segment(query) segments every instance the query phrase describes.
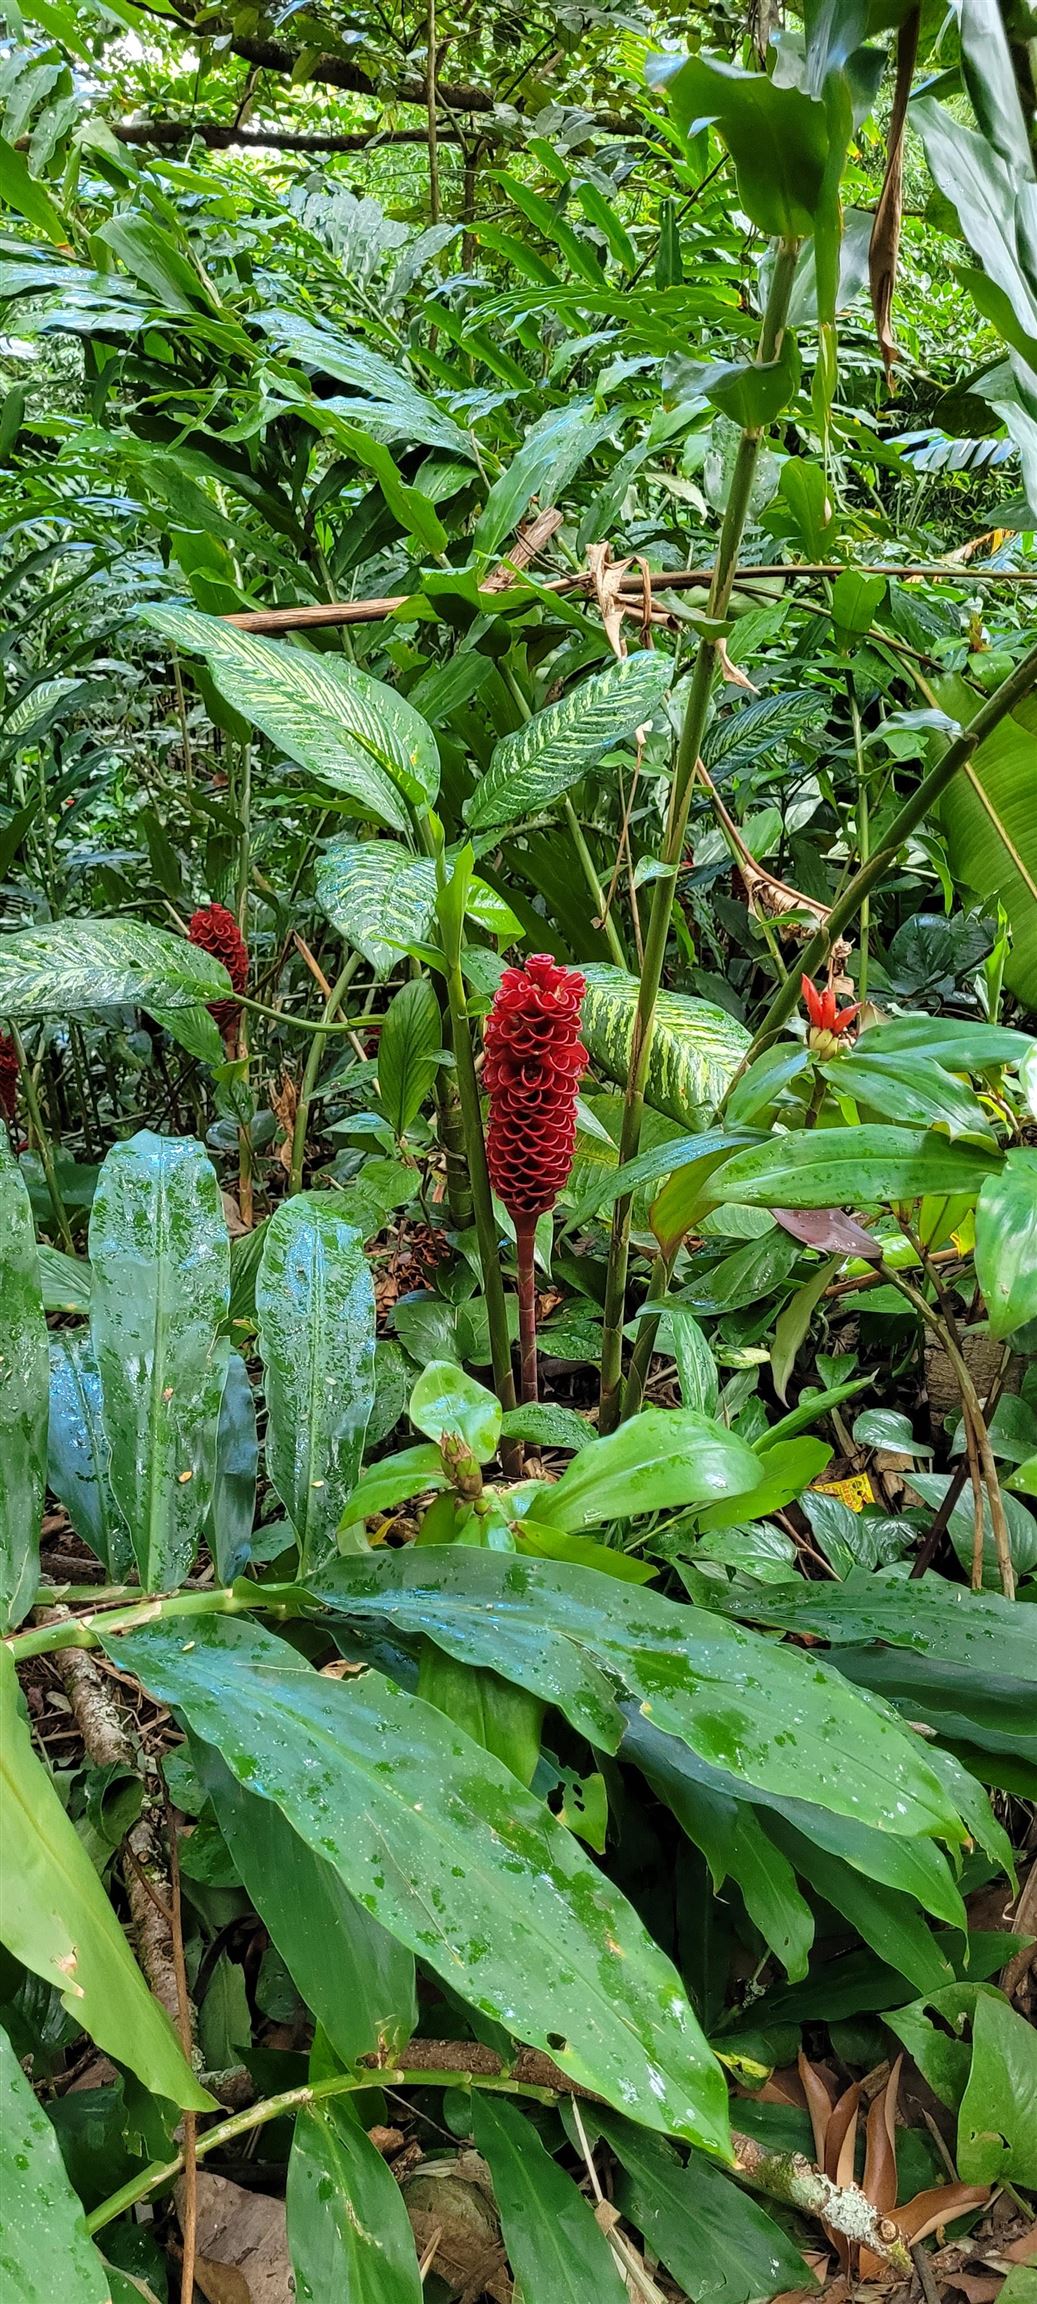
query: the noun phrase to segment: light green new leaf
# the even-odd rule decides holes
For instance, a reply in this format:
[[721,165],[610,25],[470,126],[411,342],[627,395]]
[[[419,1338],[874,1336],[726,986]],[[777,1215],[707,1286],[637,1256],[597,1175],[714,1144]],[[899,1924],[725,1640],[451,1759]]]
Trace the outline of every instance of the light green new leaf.
[[106,920],[76,917],[0,937],[0,1013],[28,1020],[48,1014],[77,1015],[112,1007],[141,1006],[154,1015],[164,1010],[192,1009],[199,1003],[226,997],[233,991],[224,965],[178,936],[133,919]]
[[215,1170],[198,1143],[141,1132],[111,1149],[101,1170],[90,1218],[92,1347],[100,1381],[102,1420],[110,1452],[110,1485],[127,1527],[145,1592],[169,1590],[188,1574],[210,1504],[215,1474],[218,1420],[230,1349],[225,1334],[230,1294],[229,1240]]
[[609,752],[632,739],[637,729],[649,721],[669,686],[672,669],[669,660],[648,650],[615,661],[564,694],[495,746],[488,770],[463,809],[467,822],[476,830],[505,826],[536,814],[572,787]]
[[421,2304],[423,2289],[412,2230],[400,2186],[350,2108],[337,2102],[317,2102],[299,2113],[288,2168],[286,2199],[288,2238],[298,2304],[328,2304],[331,2298],[342,2298],[342,2304]]
[[88,1332],[64,1329],[50,1337],[50,1402],[47,1479],[50,1488],[67,1510],[73,1530],[104,1564],[112,1583],[126,1581],[134,1560],[128,1534],[112,1495],[109,1476],[109,1447],[103,1424],[100,1381]]
[[938,1134],[878,1125],[853,1128],[813,1130],[772,1137],[768,1142],[736,1154],[711,1181],[711,1193],[716,1203],[800,1209],[849,1206],[867,1208],[913,1200],[926,1194],[975,1193],[1001,1168],[1000,1156],[968,1143],[950,1141]]
[[982,1187],[976,1209],[975,1265],[993,1336],[1004,1337],[1037,1317],[1037,1149],[1022,1146],[1009,1150],[1001,1174],[986,1181]]
[[328,842],[316,865],[316,899],[333,925],[369,962],[379,976],[388,972],[399,960],[404,949],[427,942],[437,900],[434,860],[412,855],[398,843],[382,839],[359,841],[341,834]]
[[654,1511],[699,1507],[751,1491],[760,1479],[760,1461],[744,1440],[693,1409],[647,1410],[607,1436],[594,1441],[570,1464],[558,1482],[546,1488],[539,1482],[525,1500],[537,1522],[574,1533],[617,1519],[635,1518]]
[[0,2229],[0,2291],[14,2304],[111,2304],[111,2291],[101,2259],[87,2235],[83,2210],[67,2175],[53,2126],[36,2098],[5,2032],[0,2031],[0,2193],[4,2202]]
[[439,756],[431,728],[401,695],[346,661],[245,632],[192,609],[161,606],[142,611],[145,621],[181,648],[204,657],[224,698],[301,766],[351,796],[363,812],[401,832],[409,825],[404,799],[423,807],[435,797],[439,783]]
[[696,2153],[684,2165],[670,2146],[649,2137],[626,2120],[595,2110],[593,2119],[615,2151],[621,2167],[619,2200],[624,2212],[671,2274],[698,2304],[737,2304],[802,2287],[807,2274],[803,2259],[781,2227],[752,2199],[711,2163]]
[[48,1349],[32,1211],[27,1188],[9,1145],[6,1129],[0,1120],[0,1433],[0,1629],[7,1632],[20,1622],[33,1602],[39,1579],[39,1547],[47,1458],[48,1390]]
[[499,1760],[474,1743],[435,1708],[395,1687],[374,1670],[346,1682],[329,1681],[273,1636],[233,1620],[197,1619],[188,1643],[176,1624],[156,1623],[112,1645],[112,1653],[162,1701],[177,1707],[198,1737],[216,1746],[241,1783],[281,1808],[302,1838],[331,1863],[365,1908],[473,2004],[527,2042],[548,2050],[572,2077],[653,2127],[670,2129],[723,2154],[728,2151],[727,2090],[670,1962],[652,1942],[632,1908],[594,1866],[576,1841]]
[[0,202],[22,217],[43,237],[58,245],[68,243],[68,227],[43,184],[32,174],[25,154],[4,138],[0,138]]
[[268,1222],[255,1291],[268,1411],[266,1470],[296,1530],[303,1574],[332,1556],[345,1502],[357,1481],[367,1426],[374,1401],[375,1303],[373,1285],[360,1234],[342,1219],[330,1194],[304,1193],[285,1201]]
[[396,1136],[401,1138],[419,1113],[435,1079],[443,1036],[442,1017],[434,988],[427,975],[409,979],[392,998],[378,1041],[378,1089],[381,1106]]
[[445,1361],[431,1361],[424,1367],[411,1392],[408,1415],[417,1429],[438,1444],[444,1436],[460,1441],[483,1464],[494,1456],[502,1428],[502,1412],[497,1397],[455,1364]]
[[13,1956],[57,1990],[65,2007],[101,2047],[131,2069],[148,2089],[187,2109],[208,2110],[212,2100],[198,2085],[183,2056],[165,2012],[147,1988],[84,1845],[66,1813],[48,1771],[36,1757],[21,1710],[16,1669],[7,1651],[0,1653],[0,1817],[5,1864],[0,1935]]
[[[743,1059],[750,1042],[747,1030],[723,1010],[692,997],[664,992],[657,1001],[646,1083],[646,1100],[653,1107],[690,1127],[706,1126]],[[582,1007],[581,1032],[594,1064],[620,1085],[626,1082],[639,987],[637,978],[616,966],[595,963],[584,970],[588,986]]]
[[503,2096],[496,2101],[475,2089],[472,2110],[475,2144],[490,2168],[509,2263],[526,2304],[627,2304],[627,2290],[607,2241],[587,2201],[547,2149],[530,2120]]

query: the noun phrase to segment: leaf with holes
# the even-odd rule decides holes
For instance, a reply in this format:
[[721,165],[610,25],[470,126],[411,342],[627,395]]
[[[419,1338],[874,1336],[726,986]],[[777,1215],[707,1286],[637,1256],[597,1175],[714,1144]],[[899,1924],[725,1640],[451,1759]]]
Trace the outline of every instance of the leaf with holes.
[[609,752],[632,740],[638,728],[651,719],[670,683],[672,668],[667,658],[645,650],[608,665],[533,716],[523,727],[502,739],[494,749],[489,768],[465,806],[465,819],[476,830],[505,826],[534,815],[571,788]]

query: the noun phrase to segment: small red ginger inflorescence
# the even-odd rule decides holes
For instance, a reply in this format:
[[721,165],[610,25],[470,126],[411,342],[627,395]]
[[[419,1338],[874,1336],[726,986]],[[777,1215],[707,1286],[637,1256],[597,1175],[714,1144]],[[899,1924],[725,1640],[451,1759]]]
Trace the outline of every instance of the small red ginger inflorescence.
[[[213,904],[196,910],[188,924],[188,937],[194,946],[210,954],[223,963],[236,993],[244,992],[248,979],[249,959],[248,949],[234,916],[221,904]],[[239,1002],[230,1000],[217,1000],[209,1005],[209,1012],[225,1037],[236,1029],[241,1013]]]
[[801,990],[808,1017],[807,1041],[811,1051],[823,1058],[839,1053],[841,1038],[860,1014],[860,1003],[856,1003],[842,1011],[838,1011],[835,991],[830,986],[821,994],[805,973],[801,978]]
[[7,1034],[0,1034],[0,1114],[11,1128],[15,1124],[17,1113],[17,1096],[19,1077],[19,1066],[17,1052],[13,1041]]
[[515,1222],[534,1220],[553,1206],[570,1173],[575,1147],[577,1089],[588,1055],[580,1040],[580,1008],[586,986],[583,976],[538,953],[521,966],[505,969],[487,1021],[485,1078],[490,1108],[487,1153],[491,1185]]

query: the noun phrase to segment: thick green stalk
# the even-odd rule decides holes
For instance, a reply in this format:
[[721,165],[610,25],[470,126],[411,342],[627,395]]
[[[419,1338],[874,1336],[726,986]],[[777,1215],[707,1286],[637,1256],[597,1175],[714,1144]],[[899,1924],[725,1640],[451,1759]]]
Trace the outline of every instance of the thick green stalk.
[[627,957],[610,909],[606,906],[606,899],[586,839],[571,800],[567,794],[564,798],[564,809],[571,839],[596,908],[596,916],[604,932],[612,961],[626,970]]
[[[302,1187],[307,1132],[310,1108],[320,1066],[324,1043],[323,1036],[315,1035],[306,1056],[294,1124],[290,1178],[288,1190],[290,1195],[298,1193]],[[346,991],[357,971],[362,955],[354,951],[346,962],[326,1000],[322,1020],[326,1026],[334,1020]]]
[[451,1036],[485,1298],[494,1382],[502,1406],[506,1411],[516,1405],[506,1301],[502,1277],[498,1229],[494,1216],[466,992],[458,957],[448,966],[447,983]]
[[[677,869],[682,857],[689,807],[718,664],[715,642],[703,636],[697,651],[676,764],[660,861],[668,870],[654,884],[630,1054],[619,1157],[621,1165],[636,1157],[640,1140],[648,1059],[670,925]],[[613,1429],[620,1418],[623,1329],[629,1257],[631,1195],[625,1194],[614,1205],[605,1305],[599,1428],[603,1434]],[[724,618],[733,588],[763,430],[756,426],[744,429],[737,454],[706,611],[711,620]],[[798,241],[781,241],[776,252],[757,353],[757,364],[771,363],[780,351],[798,254]]]
[[[894,869],[899,852],[959,772],[1010,712],[1037,686],[1037,646],[1028,653],[943,754],[893,820],[884,837],[838,896],[823,928],[814,935],[801,953],[800,969],[779,988],[735,1078],[740,1078],[760,1053],[776,1038],[797,1004],[800,972],[815,976],[827,960],[831,949],[857,915],[872,890]],[[734,1086],[733,1080],[719,1109],[723,1109]]]
[[[642,1308],[637,1337],[631,1354],[623,1397],[623,1420],[637,1413],[641,1406],[650,1363],[677,1253],[676,1246],[668,1257],[661,1249],[654,1259],[648,1287]],[[657,1311],[646,1311],[648,1305],[660,1307]]]
[[102,1644],[102,1636],[132,1630],[155,1621],[175,1617],[249,1613],[253,1609],[285,1618],[298,1611],[278,1599],[277,1588],[257,1585],[252,1588],[216,1586],[194,1591],[181,1590],[154,1597],[141,1596],[128,1605],[95,1609],[77,1617],[61,1617],[7,1637],[3,1644],[17,1665],[39,1655],[66,1649],[93,1649]]

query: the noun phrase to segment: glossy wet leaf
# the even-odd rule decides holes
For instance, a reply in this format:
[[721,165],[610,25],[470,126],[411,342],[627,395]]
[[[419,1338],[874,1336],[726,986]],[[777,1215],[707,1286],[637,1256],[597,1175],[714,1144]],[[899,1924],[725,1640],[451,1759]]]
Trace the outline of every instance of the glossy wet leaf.
[[768,1143],[736,1154],[710,1182],[716,1202],[787,1208],[871,1207],[912,1200],[929,1193],[978,1192],[987,1179],[1000,1171],[1000,1157],[963,1142],[950,1143],[944,1136],[878,1125],[805,1131],[773,1138]]
[[526,2304],[627,2304],[627,2290],[606,2239],[578,2187],[553,2158],[528,2118],[504,2096],[495,2097],[473,2090],[472,2117],[475,2145],[489,2166],[509,2264]]
[[437,1444],[444,1436],[458,1441],[483,1464],[494,1455],[502,1428],[502,1412],[495,1396],[454,1363],[433,1360],[424,1369],[413,1387],[409,1407],[410,1421]]
[[341,1218],[331,1194],[302,1193],[281,1204],[267,1226],[256,1291],[267,1405],[266,1470],[296,1530],[304,1574],[332,1554],[345,1503],[357,1480],[368,1421],[374,1401],[374,1290],[360,1234]]
[[[750,1037],[744,1027],[724,1011],[707,1002],[663,990],[657,1003],[647,1076],[646,1101],[656,1109],[694,1128],[707,1125],[746,1053]],[[596,1066],[621,1086],[626,1082],[639,987],[638,978],[617,967],[597,962],[583,970],[588,984],[581,1013],[581,1033]]]
[[709,2160],[694,2152],[685,2164],[671,2147],[646,2135],[612,2113],[594,2114],[594,2121],[616,2153],[620,2166],[618,2199],[625,2215],[642,2233],[652,2251],[697,2304],[745,2304],[784,2289],[799,2290],[807,2279],[803,2259],[780,2225]]
[[652,651],[641,651],[615,661],[572,688],[496,744],[489,767],[465,807],[466,821],[476,830],[516,824],[523,818],[536,815],[585,776],[607,754],[632,740],[638,728],[650,721],[670,685],[672,667],[668,659]]
[[975,1272],[986,1304],[991,1333],[1003,1338],[1037,1317],[1037,1149],[1021,1146],[1010,1149],[1000,1176],[985,1181],[976,1206]]
[[195,1736],[214,1745],[247,1790],[278,1804],[302,1838],[333,1864],[358,1901],[476,2007],[529,2043],[547,2049],[572,2076],[652,2126],[669,2128],[722,2152],[726,2147],[726,2089],[673,1969],[629,1906],[539,1800],[435,1709],[371,1671],[351,1680],[329,1682],[273,1636],[234,1620],[196,1619],[188,1641],[174,1623],[156,1623],[111,1645],[121,1662],[186,1719]]
[[35,1754],[21,1710],[15,1667],[8,1652],[0,1652],[0,1821],[7,1873],[2,1919],[3,1942],[14,1957],[56,1989],[67,2009],[99,2045],[135,2072],[147,2088],[185,2108],[208,2109],[211,2101],[189,2071],[164,2010],[150,1994],[84,1845],[63,1806],[47,1770]]
[[419,976],[404,982],[391,1001],[378,1041],[378,1085],[380,1104],[395,1135],[401,1138],[416,1118],[431,1090],[438,1070],[437,1057],[443,1041],[444,1029],[437,997],[429,977]]
[[461,1660],[490,1666],[559,1706],[593,1742],[614,1749],[617,1717],[606,1701],[610,1678],[627,1691],[653,1726],[764,1791],[804,1798],[895,1833],[962,1837],[951,1803],[919,1744],[881,1710],[856,1695],[830,1666],[725,1623],[720,1617],[585,1569],[450,1545],[340,1561],[319,1580],[320,1595],[346,1615],[379,1617],[409,1633],[421,1632]]
[[378,975],[388,973],[409,946],[427,941],[436,903],[435,865],[431,858],[413,855],[398,842],[381,839],[360,840],[338,834],[327,843],[316,865],[316,893],[320,906],[334,926],[368,960]]
[[76,917],[0,936],[0,1013],[27,1020],[50,1014],[79,1015],[109,1008],[140,1006],[151,1012],[193,1009],[200,1002],[227,996],[232,987],[222,963],[171,932],[131,918],[108,920]]
[[742,1439],[693,1409],[667,1410],[646,1410],[608,1436],[594,1441],[546,1492],[539,1484],[529,1506],[538,1523],[574,1533],[617,1519],[627,1519],[656,1511],[702,1506],[751,1491],[760,1479],[760,1462]]
[[288,2170],[286,2199],[288,2236],[298,2304],[329,2304],[332,2298],[342,2298],[342,2304],[421,2304],[422,2289],[414,2238],[400,2186],[347,2104],[320,2101],[303,2110],[297,2118]]
[[110,1582],[119,1583],[127,1580],[134,1558],[127,1529],[112,1494],[109,1473],[109,1446],[103,1423],[100,1382],[88,1332],[64,1329],[50,1336],[50,1401],[47,1478],[49,1487],[67,1510],[73,1530],[106,1566]]
[[840,1643],[881,1643],[940,1661],[965,1682],[974,1674],[993,1673],[1023,1681],[1037,1678],[1037,1622],[1031,1622],[1029,1609],[1018,1609],[997,1594],[974,1594],[931,1572],[917,1584],[886,1573],[857,1577],[845,1585],[817,1588],[797,1583],[775,1591],[739,1594],[736,1611],[759,1623]]
[[259,1454],[255,1400],[246,1365],[239,1352],[230,1351],[217,1428],[215,1475],[206,1532],[219,1582],[230,1584],[243,1573],[250,1556],[255,1509]]
[[84,2213],[65,2169],[54,2128],[25,2077],[6,2033],[0,2030],[0,2187],[4,2214],[0,2226],[0,2288],[13,2304],[111,2304],[111,2292],[103,2263],[86,2231]]
[[33,1602],[39,1579],[39,1539],[46,1473],[48,1410],[48,1349],[32,1211],[27,1188],[8,1144],[6,1129],[0,1121],[0,1228],[3,1308],[0,1317],[0,1623],[5,1632],[20,1623]]
[[142,1131],[112,1148],[101,1170],[91,1214],[91,1340],[100,1382],[102,1419],[110,1451],[110,1486],[125,1520],[145,1591],[169,1590],[189,1573],[211,1500],[216,1466],[217,1427],[230,1348],[221,1329],[227,1320],[230,1288],[229,1242],[215,1170],[198,1143]]

